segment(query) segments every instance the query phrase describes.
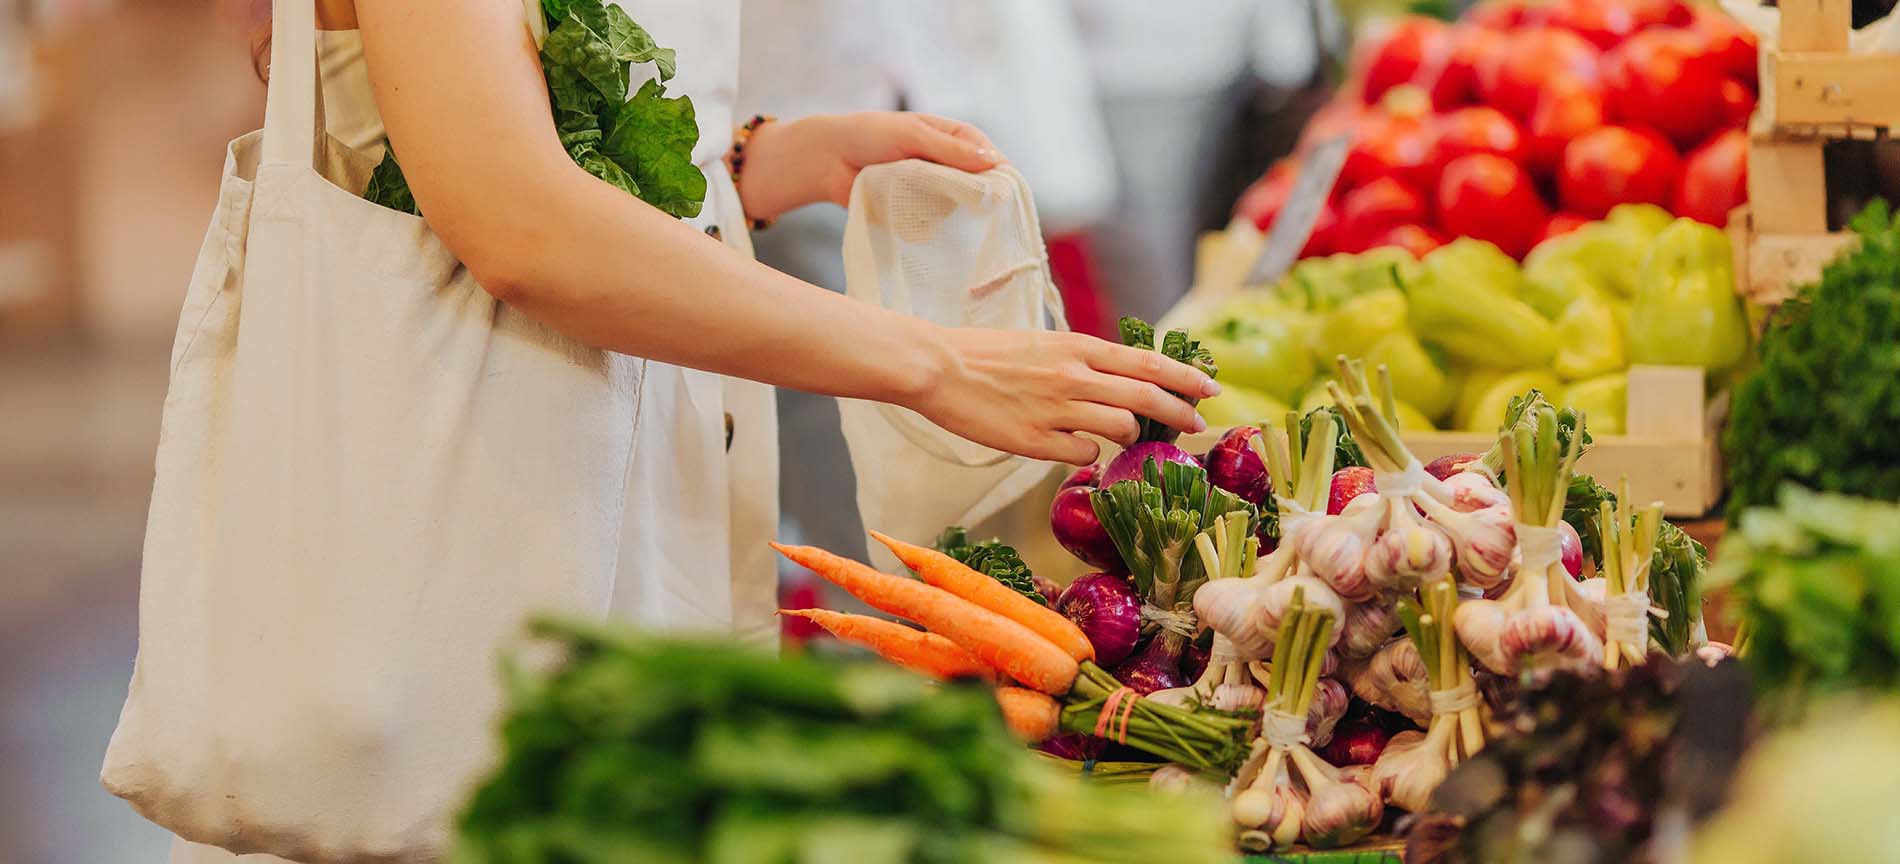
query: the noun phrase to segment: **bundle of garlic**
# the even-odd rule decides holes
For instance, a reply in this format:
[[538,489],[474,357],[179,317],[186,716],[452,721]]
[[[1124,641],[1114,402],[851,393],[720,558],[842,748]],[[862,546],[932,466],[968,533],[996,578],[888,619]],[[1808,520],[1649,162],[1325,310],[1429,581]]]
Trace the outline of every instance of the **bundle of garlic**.
[[[1323,513],[1330,484],[1334,451],[1335,422],[1330,414],[1322,414],[1314,422],[1308,439],[1319,444],[1305,448],[1297,435],[1290,437],[1287,430],[1298,430],[1299,416],[1289,413],[1287,429],[1267,427],[1251,443],[1259,449],[1273,479],[1282,541],[1272,553],[1255,561],[1252,577],[1213,579],[1200,586],[1193,596],[1193,609],[1200,623],[1225,638],[1226,646],[1239,660],[1261,660],[1273,653],[1278,632],[1294,597],[1299,595],[1307,605],[1327,609],[1336,623],[1345,619],[1346,605],[1330,586],[1312,576],[1299,551],[1298,539],[1314,528]],[[1329,640],[1338,640],[1339,630],[1329,628]],[[1216,548],[1216,563],[1227,563]]]
[[1582,446],[1582,434],[1561,435],[1556,410],[1540,398],[1524,409],[1518,422],[1499,433],[1519,550],[1516,572],[1507,589],[1495,599],[1472,600],[1457,605],[1453,621],[1458,638],[1482,664],[1497,674],[1511,675],[1522,669],[1540,672],[1559,667],[1595,667],[1603,662],[1602,607],[1582,590],[1561,563],[1561,542],[1558,528],[1573,468]]
[[1256,849],[1289,846],[1297,840],[1321,848],[1350,844],[1375,829],[1384,815],[1380,796],[1358,779],[1347,778],[1309,749],[1308,721],[1336,618],[1331,610],[1305,604],[1303,592],[1296,592],[1282,620],[1269,673],[1263,735],[1255,741],[1252,754],[1231,782],[1230,812],[1242,830],[1241,846]]
[[1404,732],[1390,740],[1372,771],[1374,781],[1389,803],[1417,813],[1425,809],[1432,793],[1458,762],[1474,755],[1485,746],[1479,695],[1471,674],[1469,658],[1450,625],[1459,601],[1455,583],[1448,577],[1421,587],[1418,602],[1401,599],[1399,607],[1410,640],[1427,673],[1430,718],[1426,733]]
[[[1462,473],[1442,481],[1431,475],[1400,439],[1396,421],[1396,403],[1387,369],[1378,367],[1380,389],[1376,399],[1361,362],[1338,359],[1338,380],[1329,385],[1342,418],[1375,473],[1376,502],[1354,517],[1350,507],[1307,539],[1309,559],[1316,575],[1332,583],[1337,578],[1356,588],[1361,579],[1380,591],[1407,593],[1457,566],[1468,584],[1484,589],[1501,582],[1508,568],[1515,539],[1510,505],[1483,473]],[[1362,549],[1362,558],[1356,565],[1347,560],[1353,549]],[[1342,596],[1353,597],[1336,582]],[[1352,504],[1368,500],[1363,495]]]
[[[1650,611],[1650,572],[1662,519],[1662,502],[1654,502],[1639,512],[1631,513],[1628,478],[1622,480],[1616,506],[1607,501],[1599,502],[1597,522],[1602,552],[1598,578],[1602,580],[1605,623],[1605,668],[1614,670],[1625,661],[1630,665],[1641,664],[1648,652]],[[1668,614],[1657,609],[1659,616]]]
[[[1181,706],[1198,704],[1229,712],[1258,711],[1265,698],[1265,692],[1249,670],[1247,658],[1242,656],[1228,636],[1216,630],[1212,638],[1206,666],[1199,678],[1189,686],[1156,691],[1147,697]],[[1194,594],[1198,598],[1214,584],[1237,584],[1248,575],[1257,558],[1259,542],[1252,532],[1252,521],[1246,514],[1230,513],[1217,517],[1210,528],[1195,537],[1196,551],[1207,579]]]

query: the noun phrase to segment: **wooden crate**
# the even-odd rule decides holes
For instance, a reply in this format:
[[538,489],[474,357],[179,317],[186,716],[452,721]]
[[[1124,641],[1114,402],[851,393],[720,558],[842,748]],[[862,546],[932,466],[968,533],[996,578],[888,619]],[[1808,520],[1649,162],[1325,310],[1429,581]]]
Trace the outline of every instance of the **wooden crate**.
[[[1595,444],[1580,462],[1580,468],[1612,487],[1625,474],[1630,479],[1633,496],[1640,501],[1660,500],[1670,517],[1696,517],[1708,513],[1720,499],[1723,485],[1718,432],[1726,415],[1726,397],[1707,398],[1703,370],[1692,367],[1636,366],[1629,368],[1625,434],[1593,436]],[[1160,320],[1162,328],[1177,327],[1203,318],[1224,299],[1241,289],[1239,282],[1262,243],[1250,224],[1204,235],[1197,246],[1197,276],[1194,289]],[[1495,434],[1453,431],[1435,431],[1403,435],[1408,446],[1422,462],[1453,453],[1485,451],[1495,439]],[[1183,439],[1181,446],[1196,454],[1212,445],[1220,429]]]
[[1851,4],[1844,0],[1782,0],[1778,45],[1763,57],[1761,102],[1751,123],[1748,159],[1748,205],[1731,216],[1730,230],[1737,249],[1737,279],[1743,296],[1760,305],[1773,305],[1787,298],[1797,286],[1818,279],[1822,267],[1853,239],[1850,232],[1829,230],[1827,187],[1822,150],[1833,141],[1881,139],[1900,122],[1900,55],[1848,53]]

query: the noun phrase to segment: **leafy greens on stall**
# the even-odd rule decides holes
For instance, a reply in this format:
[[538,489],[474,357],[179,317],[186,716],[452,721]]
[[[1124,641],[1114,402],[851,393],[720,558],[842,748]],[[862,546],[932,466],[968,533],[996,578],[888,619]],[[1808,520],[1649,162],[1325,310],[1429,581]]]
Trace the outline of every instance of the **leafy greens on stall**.
[[1046,606],[1049,602],[1038,589],[1033,574],[1014,548],[994,538],[988,541],[972,542],[966,529],[960,526],[952,526],[945,529],[936,541],[935,548],[976,571],[985,574],[1030,599]]
[[1231,860],[1219,809],[1208,800],[1151,797],[1144,789],[1086,784],[1041,763],[1010,735],[987,688],[969,684],[935,685],[923,678],[882,664],[848,664],[803,657],[778,658],[732,646],[645,638],[589,623],[541,621],[532,632],[562,656],[542,674],[512,670],[499,765],[480,785],[459,819],[455,860],[461,864],[621,864],[791,864],[837,860],[864,864],[1079,861],[1214,864]]
[[1774,505],[1780,486],[1792,481],[1808,488],[1892,501],[1900,496],[1900,387],[1900,220],[1878,199],[1851,222],[1859,244],[1826,266],[1818,282],[1778,309],[1760,342],[1759,366],[1735,388],[1723,447],[1731,491],[1727,512],[1731,524],[1752,508]]
[[[665,84],[677,71],[674,51],[661,47],[619,6],[596,0],[541,0],[548,34],[539,52],[557,130],[568,154],[585,171],[678,218],[698,215],[706,194],[706,179],[691,157],[699,135],[693,105],[686,96],[666,97]],[[420,213],[392,148],[375,170],[363,196],[370,201],[410,214]],[[633,90],[630,64],[652,63],[658,75]]]

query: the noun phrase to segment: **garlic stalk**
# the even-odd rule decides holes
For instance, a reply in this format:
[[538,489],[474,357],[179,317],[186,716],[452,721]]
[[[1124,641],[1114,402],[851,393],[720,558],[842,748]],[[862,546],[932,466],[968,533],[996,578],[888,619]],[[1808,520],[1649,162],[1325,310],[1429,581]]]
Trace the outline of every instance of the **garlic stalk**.
[[[1333,611],[1306,605],[1304,591],[1297,587],[1281,623],[1268,676],[1262,734],[1255,742],[1252,755],[1231,784],[1230,814],[1241,828],[1262,831],[1274,846],[1288,846],[1301,836],[1309,809],[1306,790],[1325,781],[1308,775],[1294,751],[1308,751],[1308,718],[1336,620]],[[1329,818],[1352,809],[1341,799],[1328,805]],[[1329,836],[1341,830],[1333,820],[1321,824]],[[1331,793],[1335,800],[1351,793]]]
[[[1174,705],[1194,702],[1228,712],[1257,711],[1265,696],[1246,669],[1247,655],[1262,656],[1271,647],[1259,622],[1265,617],[1258,611],[1260,593],[1256,578],[1245,578],[1257,558],[1258,541],[1249,530],[1249,519],[1243,514],[1229,514],[1217,517],[1208,530],[1195,537],[1196,550],[1209,581],[1198,588],[1195,595],[1196,614],[1227,614],[1215,630],[1208,663],[1199,679],[1187,687],[1161,691],[1148,696]],[[1221,630],[1237,631],[1248,641],[1242,647]],[[1222,593],[1221,586],[1238,585],[1232,595]]]
[[1614,509],[1608,501],[1599,502],[1597,518],[1602,547],[1601,574],[1604,580],[1605,645],[1604,667],[1613,670],[1626,661],[1631,665],[1641,664],[1646,654],[1649,640],[1650,586],[1649,576],[1661,522],[1661,502],[1655,502],[1639,512],[1632,513],[1628,479],[1626,475],[1621,481],[1617,503]]
[[[1485,491],[1488,480],[1476,473],[1452,486],[1431,476],[1403,443],[1396,426],[1396,405],[1388,370],[1382,366],[1377,369],[1380,387],[1376,401],[1362,363],[1341,356],[1336,359],[1339,375],[1328,387],[1346,424],[1375,472],[1378,495],[1387,501],[1386,516],[1369,571],[1389,590],[1409,590],[1454,561],[1471,584],[1484,588],[1499,583],[1508,565],[1514,540],[1509,510],[1493,487]],[[1414,507],[1422,510],[1426,518],[1416,519]]]
[[[1558,528],[1575,462],[1581,451],[1582,432],[1569,436],[1561,446],[1556,410],[1540,398],[1524,409],[1517,424],[1502,431],[1499,442],[1508,470],[1506,477],[1514,514],[1521,562],[1509,592],[1498,603],[1509,610],[1496,637],[1496,650],[1508,665],[1535,671],[1558,667],[1594,667],[1602,662],[1603,641],[1573,604],[1595,615],[1562,564]],[[1467,642],[1480,657],[1492,653],[1490,647]],[[1581,413],[1577,420],[1579,431],[1584,427]],[[1476,615],[1467,619],[1477,624]]]

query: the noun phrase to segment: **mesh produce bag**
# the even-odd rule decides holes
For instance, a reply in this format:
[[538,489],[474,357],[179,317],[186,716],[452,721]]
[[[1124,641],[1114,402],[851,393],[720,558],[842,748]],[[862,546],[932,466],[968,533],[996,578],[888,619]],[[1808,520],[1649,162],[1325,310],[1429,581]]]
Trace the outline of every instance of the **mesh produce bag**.
[[[852,298],[949,326],[1012,329],[1067,328],[1060,299],[1050,275],[1034,203],[1023,177],[1007,165],[977,175],[917,159],[865,168],[853,185],[843,247],[847,292]],[[1012,456],[953,435],[911,411],[882,403],[840,399],[842,427],[855,469],[858,502],[865,526],[914,541],[936,536],[945,525],[974,525],[1009,505],[1052,472],[1054,464]],[[892,566],[896,560],[879,547],[879,565]]]

